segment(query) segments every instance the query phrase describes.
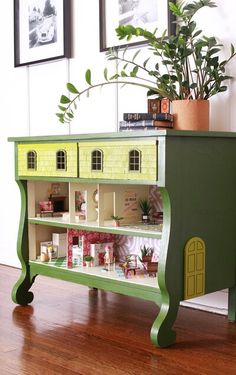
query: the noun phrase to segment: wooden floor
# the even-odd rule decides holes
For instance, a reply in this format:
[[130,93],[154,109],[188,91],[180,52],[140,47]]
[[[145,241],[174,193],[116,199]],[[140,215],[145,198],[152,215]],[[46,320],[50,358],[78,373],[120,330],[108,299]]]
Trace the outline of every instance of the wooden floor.
[[65,374],[98,375],[163,375],[167,374],[180,375],[188,374],[227,375],[236,374],[236,324],[227,322],[226,317],[181,307],[175,325],[175,329],[177,333],[177,343],[172,347],[165,349],[156,348],[150,343],[149,332],[158,310],[156,306],[152,303],[137,299],[101,291],[96,292],[85,287],[70,283],[38,276],[32,289],[35,298],[31,306],[24,307],[16,306],[11,300],[11,290],[20,273],[20,270],[0,265],[0,320],[1,324],[0,343],[0,374],[41,375]]

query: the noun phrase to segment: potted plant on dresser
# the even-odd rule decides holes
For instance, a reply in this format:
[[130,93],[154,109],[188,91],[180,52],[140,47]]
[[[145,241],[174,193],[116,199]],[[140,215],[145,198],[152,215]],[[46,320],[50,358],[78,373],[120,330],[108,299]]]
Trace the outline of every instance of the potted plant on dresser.
[[197,26],[194,17],[203,7],[216,8],[216,2],[209,0],[197,0],[184,5],[184,2],[169,2],[170,11],[177,18],[175,34],[167,36],[165,32],[161,38],[156,37],[156,33],[148,31],[142,28],[129,25],[121,25],[116,30],[119,39],[129,40],[134,37],[142,37],[147,43],[150,54],[148,59],[146,53],[143,61],[141,61],[142,49],[135,51],[134,55],[130,58],[127,53],[128,47],[121,53],[116,49],[112,49],[107,52],[107,61],[115,60],[119,63],[116,73],[109,76],[107,68],[104,69],[104,83],[92,83],[90,68],[86,71],[85,78],[88,85],[85,89],[79,90],[71,83],[67,83],[67,88],[70,93],[70,98],[65,95],[61,96],[59,107],[60,111],[57,115],[62,123],[69,122],[73,119],[77,101],[83,93],[87,93],[93,88],[114,83],[135,85],[140,86],[147,90],[147,94],[161,98],[168,98],[172,103],[172,112],[174,116],[174,127],[178,129],[209,130],[209,98],[228,89],[224,82],[231,78],[225,71],[226,66],[235,55],[234,47],[231,43],[230,53],[228,59],[220,60],[219,54],[223,50],[224,46],[218,42],[215,37],[206,37]]

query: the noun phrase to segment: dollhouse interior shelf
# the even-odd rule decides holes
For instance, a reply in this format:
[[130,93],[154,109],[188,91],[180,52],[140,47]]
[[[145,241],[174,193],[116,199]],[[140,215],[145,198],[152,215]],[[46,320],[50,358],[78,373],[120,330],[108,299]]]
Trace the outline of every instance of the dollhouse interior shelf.
[[[125,277],[123,273],[119,272],[119,267],[117,263],[116,268],[117,271],[106,271],[103,266],[89,267],[83,266],[85,267],[77,267],[70,270],[67,269],[65,259],[58,262],[52,262],[44,263],[37,261],[30,261],[31,266],[34,267],[35,264],[36,268],[40,265],[45,269],[48,267],[55,267],[57,270],[59,266],[61,271],[70,272],[76,273],[81,278],[85,277],[85,278],[89,277],[91,282],[91,277],[95,278],[94,279],[94,283],[93,287],[96,287],[97,284],[96,281],[100,281],[102,280],[106,282],[109,281],[118,281],[127,285],[132,288],[138,285],[139,286],[150,288],[156,293],[159,291],[157,279],[156,277],[140,276],[133,277],[129,279]],[[109,289],[109,284],[107,288],[107,286],[103,289]],[[60,266],[57,265],[60,264]]]
[[133,225],[131,224],[122,225],[119,227],[114,227],[111,222],[111,221],[101,227],[95,222],[82,222],[78,223],[67,221],[62,220],[64,219],[58,218],[48,217],[46,218],[29,218],[28,221],[31,224],[45,225],[52,226],[68,228],[75,228],[93,231],[96,231],[108,233],[113,233],[127,235],[131,234],[131,235],[140,237],[146,237],[161,238],[162,232],[162,224],[141,224],[143,223]]
[[[150,337],[154,346],[165,347],[175,343],[176,337],[172,328],[175,322],[180,302],[223,289],[229,288],[229,320],[236,321],[236,261],[235,238],[236,206],[235,192],[236,180],[236,134],[220,132],[198,132],[163,130],[157,131],[72,135],[64,136],[20,137],[8,139],[15,143],[15,173],[21,196],[21,210],[17,246],[18,256],[22,265],[22,272],[12,291],[13,302],[24,306],[31,303],[34,297],[30,289],[37,275],[44,275],[122,294],[152,301],[158,305],[160,310],[151,328]],[[140,254],[139,243],[153,243],[158,261],[158,271],[155,277],[141,272],[127,278],[122,273],[118,260],[113,270],[105,271],[103,266],[84,267],[69,263],[72,235],[79,235],[115,238],[118,256],[122,256],[123,246],[130,253]],[[41,252],[53,235],[67,239],[65,254],[54,259],[42,261]],[[152,224],[141,223],[140,199],[146,199],[152,203]],[[50,198],[63,199],[63,204],[54,211],[63,209],[63,213],[54,215]],[[121,226],[115,227],[112,223],[112,216],[122,217]],[[41,208],[50,207],[50,216],[43,215],[39,208],[39,202]],[[163,213],[163,222],[157,221],[159,210]]]

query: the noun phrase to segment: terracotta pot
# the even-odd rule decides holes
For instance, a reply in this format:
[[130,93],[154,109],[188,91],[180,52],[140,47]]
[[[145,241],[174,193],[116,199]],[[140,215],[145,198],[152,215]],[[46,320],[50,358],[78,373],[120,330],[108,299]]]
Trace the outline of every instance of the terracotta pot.
[[172,103],[172,112],[174,116],[174,128],[180,130],[201,130],[205,131],[209,130],[209,100],[173,100]]
[[146,263],[151,262],[152,258],[152,255],[148,256],[143,256],[142,258],[142,262]]
[[113,226],[116,227],[120,227],[120,222],[117,220],[113,220]]

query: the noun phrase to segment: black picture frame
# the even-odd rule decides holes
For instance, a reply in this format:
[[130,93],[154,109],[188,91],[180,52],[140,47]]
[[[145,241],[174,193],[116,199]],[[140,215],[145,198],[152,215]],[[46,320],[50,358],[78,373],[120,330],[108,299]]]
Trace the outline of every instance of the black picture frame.
[[[141,0],[137,1],[131,0],[127,0],[125,4],[130,3],[130,7],[132,3],[139,4],[142,2],[147,6],[149,1],[151,6],[155,6],[157,18],[156,23],[154,22],[139,24],[137,20],[136,23],[133,23],[134,17],[134,11],[128,11],[121,14],[119,8],[118,10],[119,5],[121,6],[122,1],[117,0],[117,4],[113,1],[103,0],[99,0],[99,18],[100,40],[100,50],[101,52],[109,50],[111,48],[124,48],[128,45],[129,46],[136,46],[141,45],[146,43],[146,41],[142,40],[137,41],[124,44],[124,41],[119,41],[117,37],[111,42],[109,40],[114,39],[109,37],[109,32],[115,33],[115,28],[119,26],[119,24],[130,24],[135,26],[139,26],[152,31],[157,27],[159,32],[159,24],[161,23],[163,25],[160,29],[160,37],[165,29],[167,32],[167,36],[175,33],[176,26],[175,25],[175,18],[169,9],[169,0]],[[115,19],[111,21],[107,16],[106,16],[108,12]],[[157,15],[163,11],[163,17]],[[176,0],[171,1],[175,4]],[[109,24],[108,26],[107,18],[108,18]],[[117,23],[115,20],[117,17]],[[111,7],[109,12],[109,7]],[[158,20],[158,19],[162,21],[160,22]],[[123,19],[120,17],[123,16]]]
[[14,0],[14,66],[16,67],[40,63],[58,59],[67,58],[71,58],[71,0],[52,0],[41,0],[37,2],[34,0]]

